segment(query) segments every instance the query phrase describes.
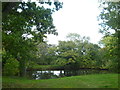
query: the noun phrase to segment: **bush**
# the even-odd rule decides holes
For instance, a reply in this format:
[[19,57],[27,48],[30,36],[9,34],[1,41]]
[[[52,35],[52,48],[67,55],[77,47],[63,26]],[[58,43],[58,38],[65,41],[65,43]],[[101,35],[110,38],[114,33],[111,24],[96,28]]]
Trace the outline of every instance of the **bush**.
[[16,59],[12,58],[8,58],[10,59],[6,60],[5,66],[3,67],[4,71],[3,74],[7,76],[13,76],[19,73],[19,63]]

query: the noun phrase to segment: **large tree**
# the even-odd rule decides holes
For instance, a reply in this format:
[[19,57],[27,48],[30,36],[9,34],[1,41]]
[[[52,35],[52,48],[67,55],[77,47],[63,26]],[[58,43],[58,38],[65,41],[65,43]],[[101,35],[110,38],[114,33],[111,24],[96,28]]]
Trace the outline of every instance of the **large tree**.
[[[5,17],[2,22],[3,27],[2,28],[2,37],[3,47],[7,53],[11,55],[19,61],[20,67],[20,75],[23,76],[25,75],[25,68],[26,60],[29,60],[31,56],[32,56],[30,52],[31,52],[35,51],[35,47],[39,42],[43,42],[45,35],[45,34],[49,33],[54,34],[56,35],[57,33],[54,25],[53,24],[52,13],[54,12],[53,9],[45,8],[43,6],[41,7],[34,2],[26,2],[28,3],[22,2],[17,2],[19,3],[15,3],[15,5],[10,8],[9,13],[7,13],[4,11],[8,9],[8,8],[4,10],[4,9],[7,4],[3,3],[3,16],[5,16]],[[61,4],[59,5],[55,5],[58,6],[58,10],[60,5],[61,7]],[[33,28],[33,27],[35,27],[34,31]],[[29,37],[30,35],[31,37],[31,38]],[[11,5],[13,4],[12,2]]]
[[[111,34],[113,35],[113,33],[111,33],[111,31],[112,29],[114,31],[114,37],[116,37],[117,42],[116,46],[117,46],[116,52],[118,52],[117,55],[118,59],[117,57],[117,60],[120,64],[120,18],[119,20],[120,16],[120,2],[101,2],[101,4],[100,8],[102,8],[102,10],[99,16],[100,22],[102,19],[102,22],[100,24],[102,28],[101,27],[101,31],[103,34],[104,32],[106,36],[110,35]],[[120,68],[119,66],[118,69]]]

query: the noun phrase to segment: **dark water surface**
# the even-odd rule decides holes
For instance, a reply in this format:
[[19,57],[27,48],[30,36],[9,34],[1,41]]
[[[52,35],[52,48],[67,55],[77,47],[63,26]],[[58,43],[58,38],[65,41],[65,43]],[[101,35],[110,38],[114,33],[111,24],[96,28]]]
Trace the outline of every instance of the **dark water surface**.
[[51,79],[63,77],[68,76],[73,76],[82,75],[93,74],[97,74],[110,73],[108,70],[97,70],[85,69],[82,69],[78,70],[52,70],[38,71],[27,71],[27,77],[29,77],[29,78],[38,80],[39,79]]

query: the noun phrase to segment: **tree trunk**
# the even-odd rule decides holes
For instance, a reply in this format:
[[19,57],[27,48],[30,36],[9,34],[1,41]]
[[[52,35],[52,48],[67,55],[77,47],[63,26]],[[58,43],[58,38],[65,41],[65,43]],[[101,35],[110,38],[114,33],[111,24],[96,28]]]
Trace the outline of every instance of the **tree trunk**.
[[120,70],[119,72],[120,68],[120,31],[118,31],[118,73],[120,73]]
[[26,61],[23,57],[22,59],[18,53],[17,59],[19,62],[19,66],[20,74],[19,72],[20,77],[24,77],[26,74],[26,67],[25,63],[26,65]]
[[20,62],[20,77],[22,77],[26,76],[26,69],[25,62],[27,62],[23,59],[21,59]]

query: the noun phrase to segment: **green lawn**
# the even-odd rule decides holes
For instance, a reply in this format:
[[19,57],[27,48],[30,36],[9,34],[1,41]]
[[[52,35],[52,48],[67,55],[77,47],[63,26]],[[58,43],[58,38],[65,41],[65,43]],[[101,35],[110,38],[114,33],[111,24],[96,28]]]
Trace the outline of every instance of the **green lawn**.
[[118,88],[118,74],[95,74],[93,75],[86,75],[78,76],[66,77],[54,79],[50,79],[38,80],[29,80],[25,78],[20,78],[16,77],[12,78],[8,77],[3,77],[3,88]]

